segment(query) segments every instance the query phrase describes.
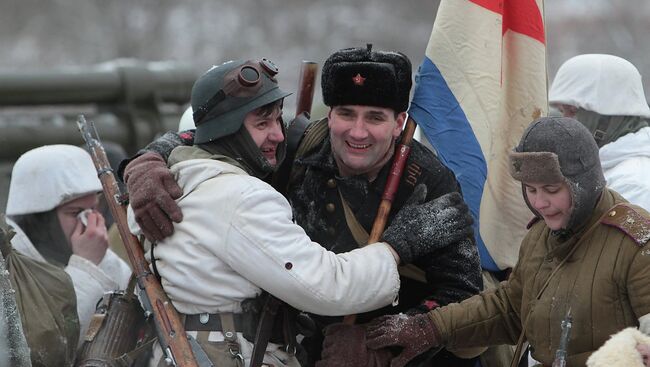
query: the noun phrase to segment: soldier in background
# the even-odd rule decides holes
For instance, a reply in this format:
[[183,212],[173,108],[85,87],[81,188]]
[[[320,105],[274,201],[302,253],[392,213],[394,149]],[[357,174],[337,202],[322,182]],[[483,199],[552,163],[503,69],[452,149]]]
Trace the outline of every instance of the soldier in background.
[[640,74],[634,65],[620,57],[602,54],[586,54],[573,57],[560,66],[549,92],[549,104],[559,109],[565,117],[573,117],[587,127],[598,144],[601,163],[608,187],[615,190],[628,200],[650,211],[650,109],[646,100]]
[[11,243],[15,249],[35,260],[48,263],[64,269],[72,279],[77,300],[77,309],[81,331],[79,341],[83,339],[98,300],[107,292],[126,288],[131,272],[127,264],[108,248],[107,230],[103,217],[96,209],[98,202],[97,194],[102,188],[89,154],[81,148],[69,145],[49,145],[30,150],[21,156],[13,166],[6,211],[8,222],[17,232]]

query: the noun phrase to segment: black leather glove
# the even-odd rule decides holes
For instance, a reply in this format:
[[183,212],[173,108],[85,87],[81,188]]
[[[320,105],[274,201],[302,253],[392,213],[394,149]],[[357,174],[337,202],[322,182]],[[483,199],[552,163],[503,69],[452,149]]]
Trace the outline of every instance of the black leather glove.
[[458,192],[452,192],[427,202],[425,202],[427,191],[425,184],[419,184],[411,196],[395,217],[383,235],[383,240],[391,245],[398,254],[403,262],[410,263],[422,256],[429,254],[450,244],[464,239],[473,235],[472,225],[473,220],[467,206]]
[[145,237],[151,241],[159,241],[173,234],[173,222],[180,222],[182,218],[182,213],[175,200],[182,196],[182,191],[176,182],[164,159],[158,153],[148,152],[136,158],[127,165],[124,173],[124,177],[130,197],[130,204],[134,212],[136,221],[141,228]]
[[439,334],[428,314],[420,314],[413,316],[399,314],[380,317],[374,320],[367,326],[366,337],[366,344],[370,349],[377,350],[388,347],[401,347],[402,351],[398,356],[392,359],[390,367],[403,367],[414,358],[432,348],[439,346]]

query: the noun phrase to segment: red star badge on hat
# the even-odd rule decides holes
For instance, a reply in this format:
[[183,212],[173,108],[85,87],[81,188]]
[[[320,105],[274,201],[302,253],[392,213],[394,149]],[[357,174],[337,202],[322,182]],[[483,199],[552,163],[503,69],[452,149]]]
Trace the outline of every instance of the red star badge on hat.
[[352,78],[354,84],[358,86],[363,86],[366,79],[360,75],[360,73],[357,74],[357,75]]

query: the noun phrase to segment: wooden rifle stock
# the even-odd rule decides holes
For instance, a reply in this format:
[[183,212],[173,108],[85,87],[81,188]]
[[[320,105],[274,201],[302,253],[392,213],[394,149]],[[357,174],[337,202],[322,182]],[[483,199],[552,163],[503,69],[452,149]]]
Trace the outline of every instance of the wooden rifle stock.
[[296,117],[305,112],[310,116],[315,88],[316,77],[318,70],[318,64],[314,62],[303,60],[301,65],[300,76],[298,86],[296,108]]
[[[396,156],[393,161],[390,172],[385,185],[381,200],[367,244],[378,242],[386,226],[387,221],[392,205],[393,200],[399,186],[406,162],[410,153],[411,145],[416,126],[415,121],[409,116],[399,144],[396,150]],[[356,315],[346,315],[343,321],[344,324],[354,324],[356,320]]]
[[[130,231],[128,227],[126,209],[126,199],[120,191],[118,184],[99,138],[92,122],[88,124],[83,115],[80,115],[77,122],[80,131],[86,143],[97,171],[107,203],[113,216],[130,262],[133,267],[139,288],[144,291],[140,295],[145,307],[145,312],[147,316],[153,315],[157,335],[162,348],[170,365],[181,367],[198,367],[183,325],[177,312],[162,287],[159,281],[149,269],[149,265],[145,258],[143,249],[137,238]],[[88,125],[92,128],[92,134],[90,129]]]

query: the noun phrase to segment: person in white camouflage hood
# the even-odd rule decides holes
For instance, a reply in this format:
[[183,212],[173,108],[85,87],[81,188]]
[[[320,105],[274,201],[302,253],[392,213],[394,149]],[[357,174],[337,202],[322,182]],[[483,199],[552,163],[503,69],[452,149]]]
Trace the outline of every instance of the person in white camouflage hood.
[[81,328],[79,341],[82,342],[98,301],[107,292],[126,288],[131,272],[129,266],[108,247],[107,230],[103,216],[97,210],[99,193],[102,188],[89,154],[80,147],[60,144],[39,147],[22,154],[13,167],[6,209],[7,223],[15,229],[16,234],[11,243],[16,250],[38,261],[49,263],[63,268],[71,277],[77,299],[77,311]]
[[584,54],[569,59],[558,70],[549,92],[549,103],[557,108],[567,117],[573,117],[587,127],[598,144],[600,159],[608,187],[614,189],[624,197],[650,211],[650,109],[646,100],[640,74],[634,65],[622,58],[616,56],[603,54]]

